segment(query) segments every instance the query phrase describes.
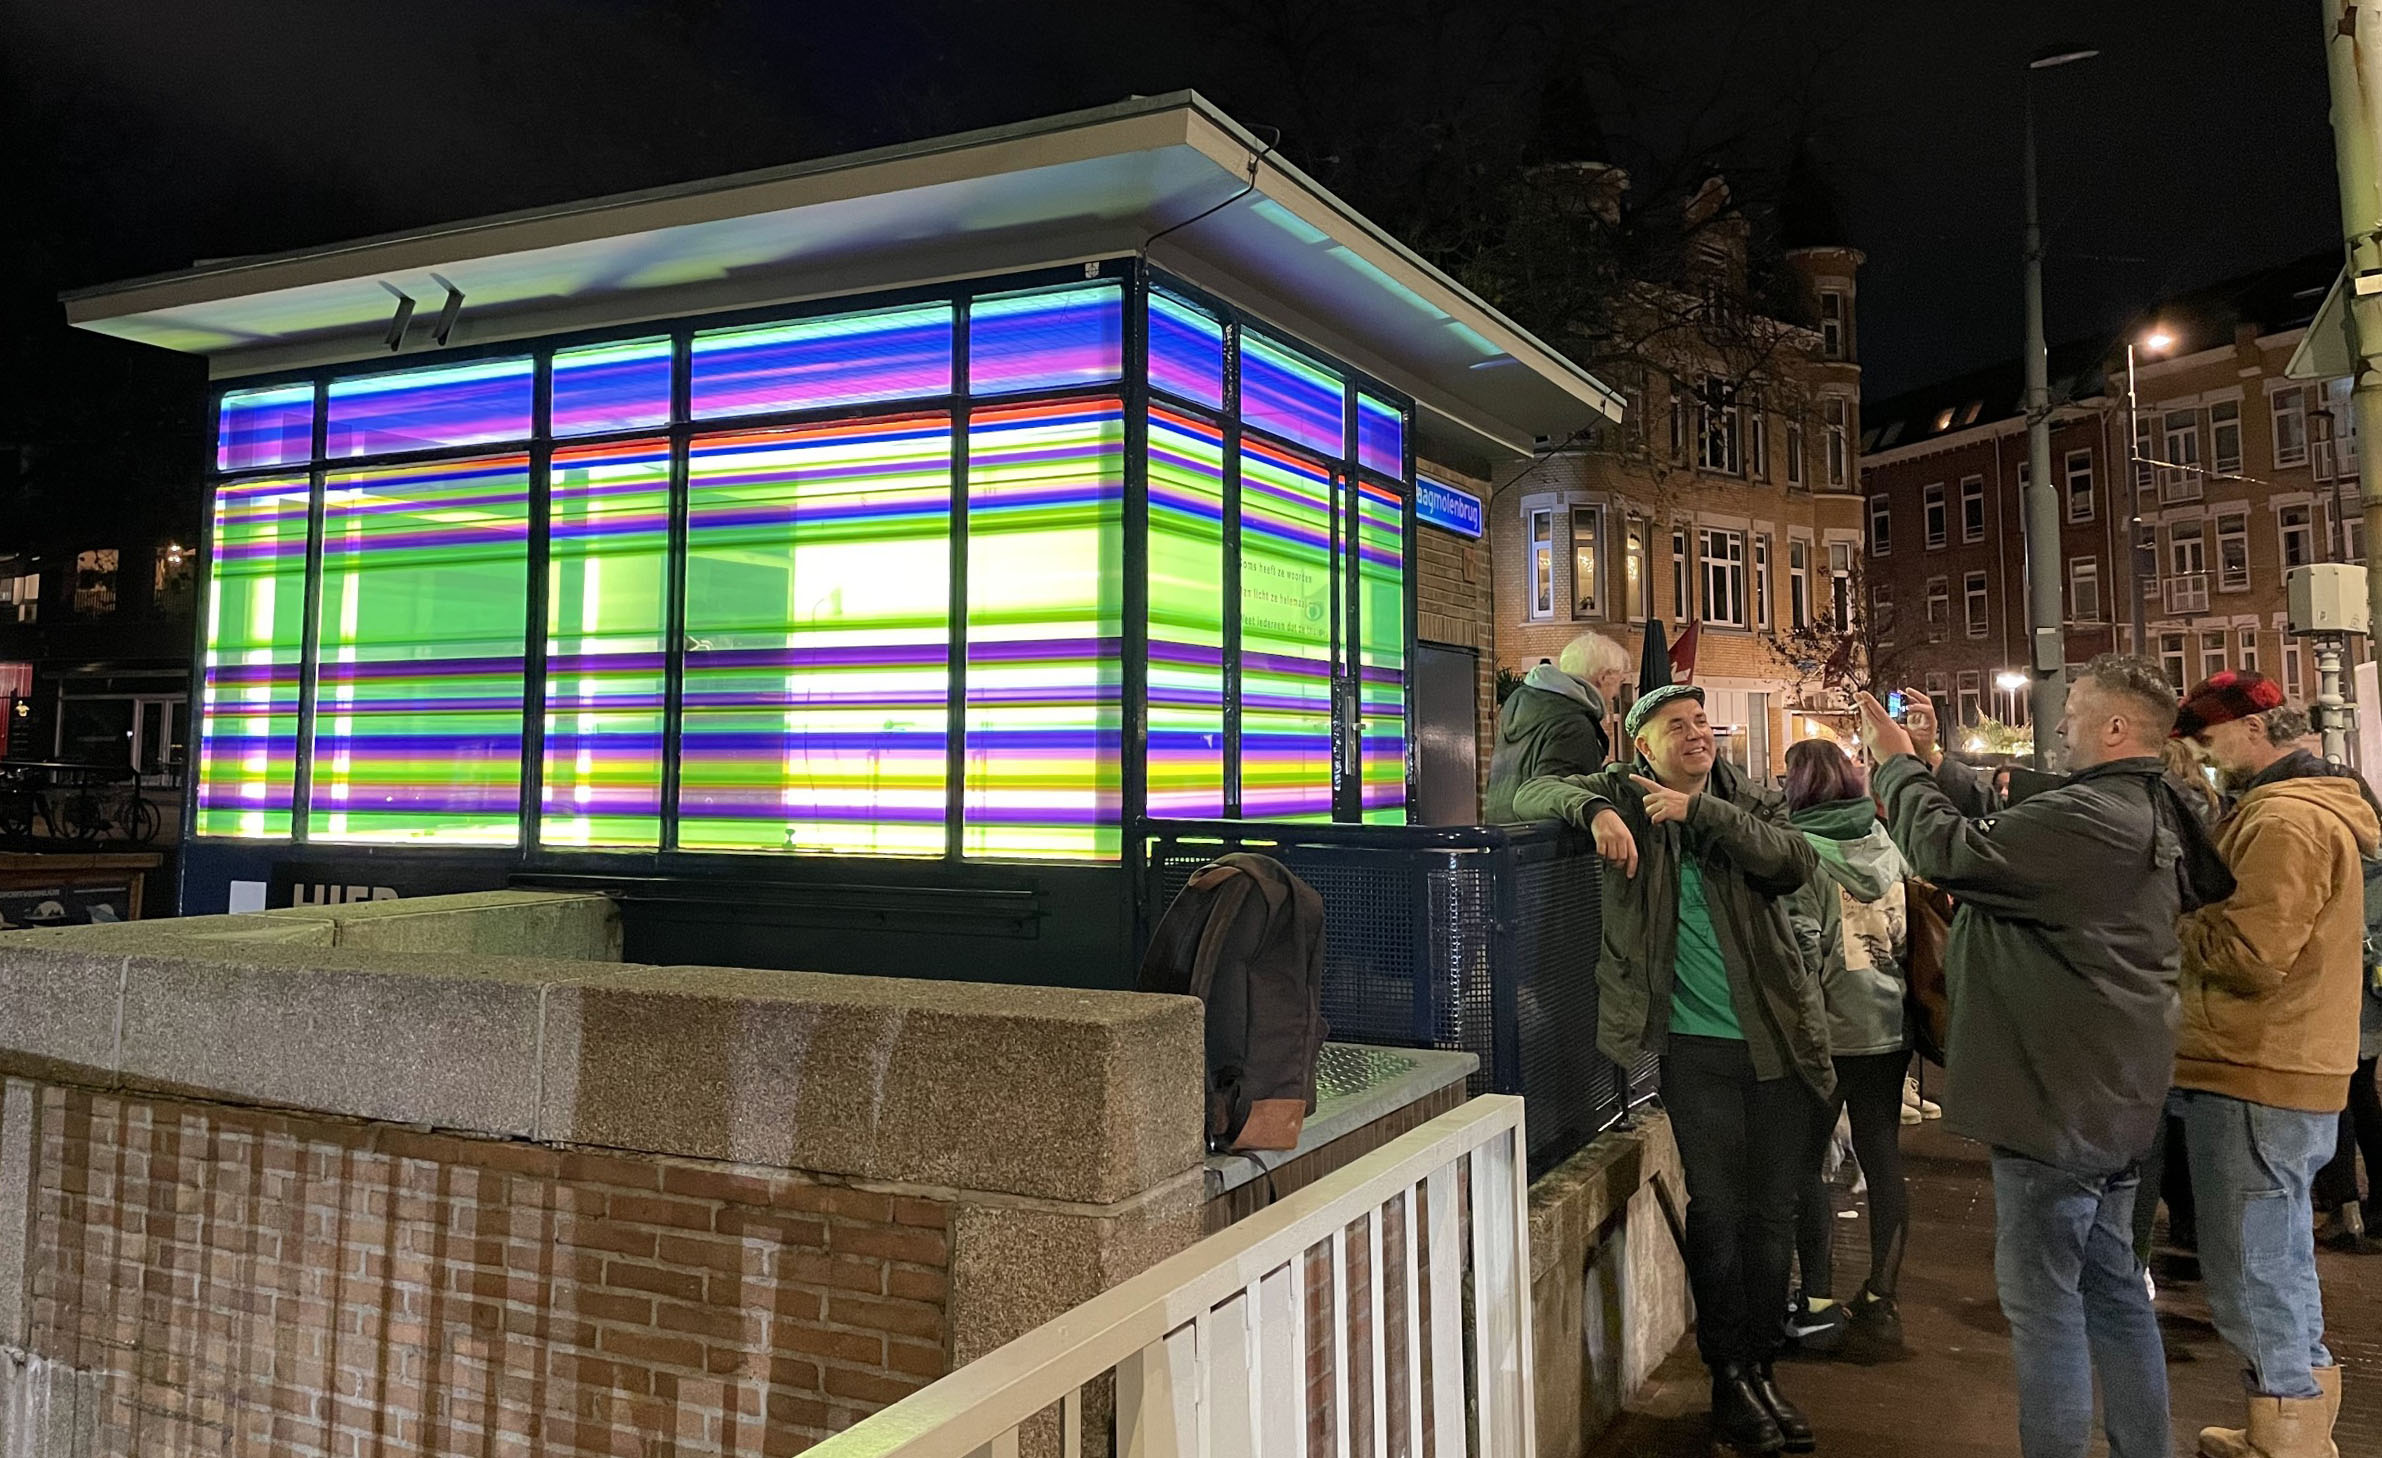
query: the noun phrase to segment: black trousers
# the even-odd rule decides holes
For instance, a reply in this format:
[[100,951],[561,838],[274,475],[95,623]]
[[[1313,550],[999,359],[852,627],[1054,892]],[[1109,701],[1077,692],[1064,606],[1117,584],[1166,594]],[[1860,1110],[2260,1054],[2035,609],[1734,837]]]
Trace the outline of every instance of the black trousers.
[[1696,1303],[1698,1352],[1708,1366],[1770,1360],[1782,1345],[1795,1245],[1796,1208],[1821,1106],[1807,1086],[1792,1074],[1769,1081],[1757,1080],[1747,1045],[1739,1040],[1672,1035],[1661,1063],[1661,1091],[1685,1172],[1689,1204],[1685,1215],[1688,1275]]
[[1894,1297],[1908,1233],[1908,1203],[1900,1146],[1903,1081],[1911,1055],[1902,1052],[1835,1058],[1836,1084],[1834,1099],[1821,1111],[1806,1166],[1797,1222],[1797,1244],[1806,1298],[1833,1297],[1832,1243],[1834,1232],[1833,1207],[1820,1171],[1839,1111],[1849,1110],[1855,1154],[1868,1186],[1871,1258],[1867,1287],[1883,1297]]
[[2339,1140],[2334,1158],[2319,1172],[2313,1188],[2314,1204],[2328,1212],[2359,1199],[2356,1165],[2361,1150],[2365,1161],[2367,1190],[2365,1202],[2367,1209],[2382,1209],[2382,1092],[2376,1085],[2377,1059],[2362,1059],[2351,1082],[2348,1103],[2341,1116]]

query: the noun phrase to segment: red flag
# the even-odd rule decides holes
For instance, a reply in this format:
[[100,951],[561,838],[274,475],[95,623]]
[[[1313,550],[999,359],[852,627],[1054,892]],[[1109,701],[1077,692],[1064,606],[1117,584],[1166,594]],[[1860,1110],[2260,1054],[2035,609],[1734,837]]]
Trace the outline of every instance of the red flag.
[[1676,641],[1670,645],[1668,656],[1672,667],[1675,682],[1692,684],[1698,639],[1700,635],[1700,621],[1690,621]]

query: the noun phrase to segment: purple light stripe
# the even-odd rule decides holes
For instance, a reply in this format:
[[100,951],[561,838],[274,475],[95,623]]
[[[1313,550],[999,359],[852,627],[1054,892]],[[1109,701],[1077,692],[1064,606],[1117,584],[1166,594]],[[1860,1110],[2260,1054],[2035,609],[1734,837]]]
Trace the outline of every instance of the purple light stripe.
[[522,676],[523,658],[518,656],[482,656],[471,658],[443,657],[432,659],[326,661],[320,665],[322,682],[333,683],[418,676],[448,678],[471,676],[508,676],[517,680]]
[[1091,659],[1116,660],[1122,657],[1122,639],[1115,637],[1073,638],[994,640],[969,643],[968,664],[1004,662],[1077,661]]
[[1178,640],[1153,638],[1148,655],[1151,662],[1173,664],[1199,668],[1220,668],[1225,660],[1221,646],[1185,643]]
[[695,723],[686,725],[682,748],[687,757],[730,768],[749,767],[754,754],[782,755],[839,754],[882,758],[891,761],[939,765],[947,737],[941,722],[910,728],[866,730],[768,731],[704,727],[698,736]]
[[1328,678],[1330,673],[1330,662],[1328,656],[1321,659],[1244,649],[1242,656],[1244,668],[1299,677],[1318,675]]
[[1122,288],[1116,284],[1103,282],[1032,295],[976,299],[970,309],[969,379],[971,394],[988,395],[1033,388],[1098,384],[1115,380],[1122,373]]
[[[689,526],[712,532],[776,528],[812,524],[920,521],[947,518],[951,501],[947,491],[922,500],[893,502],[863,501],[843,504],[830,498],[807,497],[797,502],[760,504],[736,507],[707,505],[689,510]],[[713,483],[705,481],[699,484],[708,489]]]

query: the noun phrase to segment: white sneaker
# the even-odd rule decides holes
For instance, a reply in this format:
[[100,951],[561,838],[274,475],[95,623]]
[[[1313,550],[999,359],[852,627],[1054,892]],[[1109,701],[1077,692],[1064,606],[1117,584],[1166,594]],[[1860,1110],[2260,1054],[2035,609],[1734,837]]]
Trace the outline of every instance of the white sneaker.
[[2142,1277],[2148,1299],[2155,1303],[2157,1292],[2153,1275],[2146,1265],[2142,1270]]
[[1930,1100],[1923,1098],[1919,1102],[1918,1110],[1923,1120],[1935,1120],[1943,1117],[1943,1111],[1940,1105]]

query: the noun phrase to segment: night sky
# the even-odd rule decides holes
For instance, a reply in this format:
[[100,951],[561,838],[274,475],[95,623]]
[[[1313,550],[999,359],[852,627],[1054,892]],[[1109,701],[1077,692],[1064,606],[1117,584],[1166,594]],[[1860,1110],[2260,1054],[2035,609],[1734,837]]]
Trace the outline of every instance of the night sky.
[[[0,441],[40,438],[62,417],[42,400],[72,391],[85,407],[131,380],[195,381],[196,374],[120,359],[133,346],[63,343],[55,291],[153,271],[778,163],[1192,85],[1250,124],[1281,128],[1285,152],[1392,227],[1447,201],[1449,179],[1515,154],[1601,148],[1643,178],[1674,177],[1713,160],[1760,194],[1806,146],[1839,199],[1850,242],[1866,250],[1862,334],[1872,398],[2013,353],[2018,341],[2018,142],[2023,59],[2045,42],[2078,40],[2106,54],[2040,80],[2052,337],[2111,327],[2158,294],[2297,257],[2335,242],[2337,221],[2318,8],[2301,0],[2123,4],[1847,0],[1843,3],[1450,4],[1447,0],[1151,0],[1122,4],[878,0],[847,7],[723,0],[250,0],[228,5],[21,0],[0,10],[0,190],[12,219],[0,232]],[[1594,121],[1549,116],[1550,78],[1593,99]]]

